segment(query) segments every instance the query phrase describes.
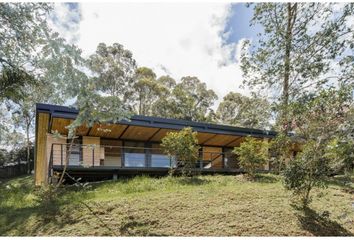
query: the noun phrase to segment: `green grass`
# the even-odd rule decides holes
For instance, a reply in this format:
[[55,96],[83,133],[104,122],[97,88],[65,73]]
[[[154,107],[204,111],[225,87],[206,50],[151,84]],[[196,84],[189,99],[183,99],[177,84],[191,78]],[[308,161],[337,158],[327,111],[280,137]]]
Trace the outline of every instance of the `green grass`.
[[34,192],[33,180],[30,176],[13,179],[0,184],[0,236],[19,235],[85,236],[89,235],[160,236],[301,236],[317,236],[354,235],[353,183],[344,185],[342,179],[336,178],[332,180],[328,189],[313,191],[314,200],[306,211],[295,210],[291,205],[288,192],[283,189],[280,177],[266,174],[258,176],[256,181],[251,182],[240,176],[202,176],[193,179],[178,177],[167,177],[161,178],[139,177],[127,180],[110,181],[90,184],[89,188],[81,191],[73,186],[67,186],[60,193],[56,201],[50,206],[41,204]]

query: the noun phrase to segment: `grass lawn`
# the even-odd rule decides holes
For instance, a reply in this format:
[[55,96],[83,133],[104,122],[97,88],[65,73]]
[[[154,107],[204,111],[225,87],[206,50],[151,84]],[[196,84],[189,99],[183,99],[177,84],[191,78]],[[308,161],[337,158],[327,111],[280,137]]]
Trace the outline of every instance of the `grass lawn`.
[[192,180],[180,177],[167,177],[161,178],[139,177],[127,180],[121,180],[90,184],[86,190],[80,190],[72,186],[66,186],[54,204],[50,207],[41,204],[34,193],[33,180],[31,176],[21,177],[0,183],[0,235],[4,236],[13,235],[45,235],[64,236],[103,235],[145,236],[241,236],[245,235],[260,236],[273,236],[354,235],[354,192],[354,184],[344,187],[338,179],[333,180],[328,189],[313,191],[314,200],[307,211],[300,211],[291,207],[288,193],[283,189],[280,177],[268,174],[259,176],[255,182],[246,181],[242,176],[201,176]]

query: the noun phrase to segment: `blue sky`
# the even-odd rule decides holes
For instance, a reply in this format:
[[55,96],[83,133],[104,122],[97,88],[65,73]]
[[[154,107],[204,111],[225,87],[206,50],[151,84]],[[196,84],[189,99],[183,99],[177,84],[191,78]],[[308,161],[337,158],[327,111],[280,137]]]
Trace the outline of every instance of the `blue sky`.
[[225,26],[225,32],[229,32],[229,36],[225,39],[226,44],[231,44],[229,43],[237,42],[243,38],[255,38],[258,31],[261,29],[260,26],[250,26],[250,21],[252,18],[253,14],[253,10],[252,6],[248,7],[243,3],[235,3],[237,4],[232,4],[231,9],[231,15]]

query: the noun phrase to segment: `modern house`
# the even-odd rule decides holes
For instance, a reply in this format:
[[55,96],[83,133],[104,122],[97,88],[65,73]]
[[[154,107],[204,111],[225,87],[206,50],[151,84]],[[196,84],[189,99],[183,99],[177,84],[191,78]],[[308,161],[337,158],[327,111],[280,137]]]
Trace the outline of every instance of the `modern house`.
[[[186,127],[191,127],[197,132],[198,142],[201,147],[199,160],[194,168],[202,173],[235,173],[240,171],[237,158],[232,152],[233,148],[239,146],[247,135],[265,141],[276,136],[276,132],[205,123],[138,115],[131,117],[130,121],[122,121],[115,124],[95,124],[91,127],[82,126],[78,128],[75,142],[70,153],[67,151],[69,140],[65,137],[68,133],[67,127],[77,116],[78,110],[62,106],[43,104],[36,104],[35,155],[35,181],[37,185],[50,181],[53,174],[62,172],[67,154],[70,154],[67,170],[72,175],[98,176],[110,178],[122,175],[137,174],[166,174],[175,163],[163,151],[160,146],[161,139],[169,132],[178,131]],[[269,164],[265,164],[264,169],[269,170]],[[52,132],[60,133],[60,137],[56,134]]]

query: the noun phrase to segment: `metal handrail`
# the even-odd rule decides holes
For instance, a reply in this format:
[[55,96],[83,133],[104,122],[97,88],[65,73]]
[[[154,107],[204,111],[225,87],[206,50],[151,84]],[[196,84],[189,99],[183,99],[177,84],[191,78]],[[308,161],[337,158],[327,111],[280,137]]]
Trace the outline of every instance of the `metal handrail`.
[[[53,143],[51,147],[51,151],[49,168],[48,170],[52,169],[54,160],[54,157],[60,157],[61,167],[63,164],[63,153],[72,155],[74,149],[79,147],[80,148],[79,152],[86,148],[92,150],[92,164],[87,165],[91,167],[96,166],[95,159],[95,149],[100,148],[110,148],[110,149],[114,148],[122,151],[116,153],[126,154],[125,150],[143,150],[144,154],[150,153],[151,155],[152,150],[163,152],[163,148],[136,147],[126,146],[99,145],[95,144],[72,144],[72,151],[69,153],[67,150],[70,144],[66,143]],[[200,158],[196,162],[196,166],[202,169],[209,164],[212,166],[215,161],[219,159],[220,156],[226,156],[226,152],[219,152],[201,151]],[[206,153],[206,155],[210,154],[210,159],[204,159]],[[223,157],[222,162],[222,167],[225,167],[224,157]],[[60,146],[60,149],[55,149],[54,146]],[[80,165],[83,160],[79,160]],[[48,176],[50,176],[50,172],[48,172]],[[125,161],[122,158],[122,163]],[[122,167],[127,167],[125,166],[122,164]],[[81,157],[83,155],[78,155]],[[60,153],[56,152],[60,151]]]

